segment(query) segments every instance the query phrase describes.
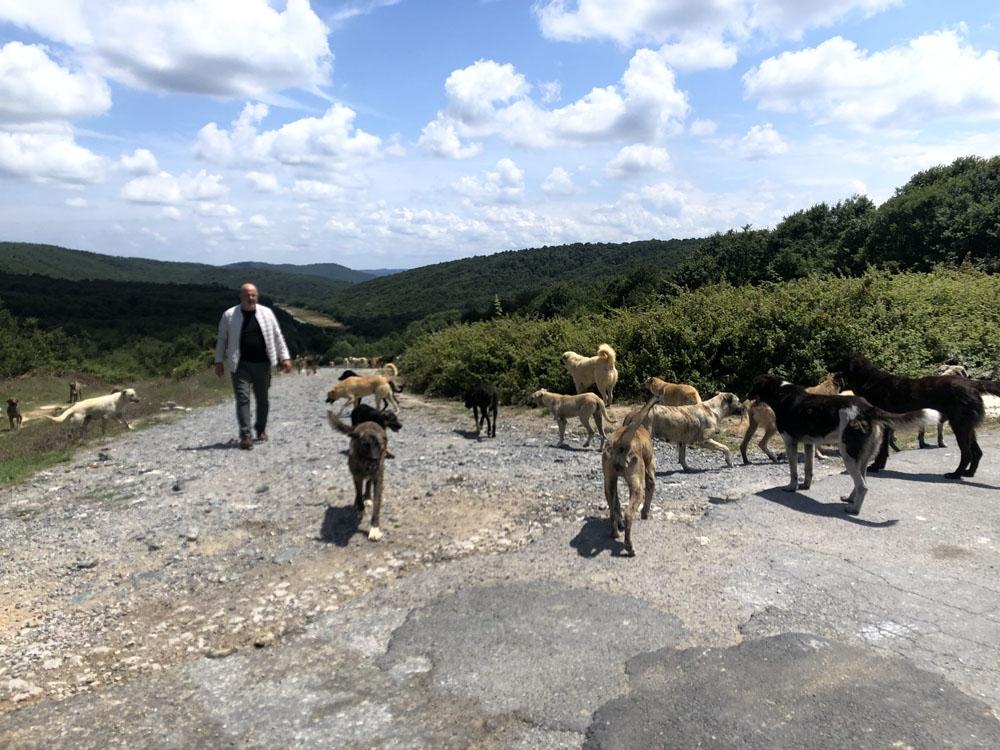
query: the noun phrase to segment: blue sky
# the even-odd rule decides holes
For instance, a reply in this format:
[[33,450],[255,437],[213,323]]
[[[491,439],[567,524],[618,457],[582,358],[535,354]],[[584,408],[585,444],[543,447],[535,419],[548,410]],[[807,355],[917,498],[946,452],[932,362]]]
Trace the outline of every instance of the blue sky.
[[299,263],[334,261],[356,268],[411,267],[453,258],[551,244],[700,236],[742,225],[772,226],[791,211],[864,193],[880,204],[914,172],[968,154],[991,156],[1000,151],[1000,5],[984,2],[943,3],[908,0],[374,0],[173,0],[0,0],[0,239],[49,243],[110,254],[217,263],[250,260]]

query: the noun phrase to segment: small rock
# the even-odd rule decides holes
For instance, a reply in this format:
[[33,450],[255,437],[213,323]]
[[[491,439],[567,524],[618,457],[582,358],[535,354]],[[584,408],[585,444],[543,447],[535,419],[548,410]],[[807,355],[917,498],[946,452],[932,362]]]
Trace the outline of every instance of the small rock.
[[192,542],[197,540],[199,535],[198,529],[192,528],[183,533],[182,536],[186,541],[190,541]]
[[236,652],[236,648],[232,646],[229,647],[210,649],[205,652],[205,657],[212,659],[217,659],[224,658]]
[[260,485],[256,490],[257,494],[269,492],[269,485]]
[[172,490],[175,492],[181,492],[183,488],[182,483],[179,481],[175,481],[175,482],[172,486]]
[[98,560],[94,559],[84,559],[76,562],[70,567],[82,570],[95,568],[98,564]]
[[270,632],[265,632],[255,636],[254,643],[255,648],[264,648],[273,644],[275,640],[274,634]]

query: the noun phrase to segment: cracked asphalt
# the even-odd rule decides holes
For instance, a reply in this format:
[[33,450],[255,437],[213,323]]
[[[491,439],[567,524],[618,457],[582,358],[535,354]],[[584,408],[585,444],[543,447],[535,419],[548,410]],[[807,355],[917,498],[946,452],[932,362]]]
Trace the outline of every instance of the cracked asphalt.
[[997,748],[1000,740],[1000,431],[980,435],[985,455],[977,477],[959,483],[942,479],[958,461],[955,447],[893,454],[887,470],[874,478],[861,517],[848,517],[838,500],[851,485],[845,474],[823,476],[808,490],[789,494],[774,488],[741,495],[739,468],[730,474],[732,491],[704,498],[706,511],[678,521],[663,498],[634,532],[638,558],[625,558],[609,536],[603,511],[559,518],[520,548],[453,558],[393,579],[288,629],[273,645],[188,661],[60,700],[39,701],[2,715],[0,747],[106,747],[569,748]]

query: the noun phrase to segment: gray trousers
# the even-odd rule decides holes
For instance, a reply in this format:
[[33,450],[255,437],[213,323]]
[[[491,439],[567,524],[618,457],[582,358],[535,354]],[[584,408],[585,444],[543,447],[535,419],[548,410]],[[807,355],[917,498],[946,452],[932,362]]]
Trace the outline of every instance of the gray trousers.
[[231,373],[236,405],[236,413],[241,437],[251,435],[251,420],[250,401],[252,392],[256,405],[256,418],[252,425],[258,434],[266,430],[269,408],[268,391],[271,380],[271,365],[267,362],[246,362],[241,360],[235,372]]

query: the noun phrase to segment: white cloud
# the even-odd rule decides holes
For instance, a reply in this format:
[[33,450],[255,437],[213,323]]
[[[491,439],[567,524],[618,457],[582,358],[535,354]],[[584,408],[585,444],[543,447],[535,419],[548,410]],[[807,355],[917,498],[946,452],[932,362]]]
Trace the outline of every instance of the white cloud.
[[75,184],[100,182],[104,177],[107,167],[106,159],[75,143],[71,131],[66,127],[47,132],[0,132],[0,172],[38,182],[50,182]]
[[84,208],[88,207],[88,202],[85,198],[79,197],[73,197],[65,200],[65,205],[66,205],[72,208]]
[[736,45],[708,37],[692,36],[673,43],[665,44],[659,48],[658,53],[666,63],[677,70],[688,71],[711,69],[727,69],[737,62],[737,50]]
[[605,174],[614,178],[622,178],[645,172],[656,171],[664,171],[669,168],[670,162],[668,152],[660,147],[649,146],[644,144],[632,144],[621,149],[612,161],[605,166]]
[[275,194],[279,193],[281,189],[276,176],[274,174],[251,171],[246,173],[246,180],[256,192]]
[[301,199],[312,201],[318,201],[332,199],[340,197],[344,194],[344,189],[337,185],[315,180],[296,180],[293,187],[292,192]]
[[213,122],[203,127],[199,133],[194,153],[199,157],[217,163],[276,163],[293,165],[336,167],[357,161],[377,157],[381,139],[353,126],[356,112],[342,104],[333,104],[322,117],[308,117],[290,122],[275,130],[258,131],[257,125],[268,115],[268,108],[262,104],[247,104],[230,131],[221,129]]
[[750,160],[759,160],[783,154],[790,150],[787,144],[770,122],[762,125],[753,125],[740,141],[738,150],[741,157]]
[[337,9],[330,17],[331,24],[338,26],[356,17],[369,14],[382,7],[392,6],[397,4],[402,0],[366,0],[362,2],[355,2],[346,4]]
[[182,215],[180,210],[173,206],[164,206],[161,210],[161,216],[174,221],[179,221]]
[[804,112],[819,119],[842,122],[859,129],[889,126],[918,125],[937,118],[983,119],[1000,117],[1000,59],[996,50],[978,51],[968,45],[959,30],[944,30],[914,38],[907,44],[872,53],[859,49],[855,43],[840,37],[834,37],[813,48],[783,54],[768,59],[743,76],[745,95],[758,101],[761,108],[782,112]]
[[699,137],[709,136],[715,133],[717,129],[717,124],[713,121],[709,119],[696,119],[690,123],[689,132],[693,135]]
[[436,155],[454,158],[466,157],[478,152],[479,143],[465,144],[462,140],[497,135],[518,146],[546,148],[558,145],[621,140],[651,140],[678,126],[688,112],[686,95],[677,88],[673,72],[655,52],[643,49],[633,55],[619,84],[595,88],[576,101],[560,108],[547,110],[529,97],[530,88],[522,76],[511,66],[482,60],[464,69],[452,72],[445,85],[450,104],[425,127],[420,140],[422,146]]
[[197,214],[204,217],[213,217],[218,218],[233,217],[239,214],[239,210],[233,205],[226,203],[219,203],[205,200],[207,201],[199,201],[194,204],[194,209]]
[[250,226],[261,228],[265,228],[271,226],[272,222],[265,216],[261,214],[255,214],[250,216],[247,222]]
[[554,167],[541,185],[542,190],[546,193],[554,195],[571,195],[579,193],[580,189],[573,181],[572,177],[568,171],[560,167]]
[[561,83],[556,80],[543,82],[538,85],[541,96],[542,103],[552,103],[558,101],[561,97]]
[[111,106],[111,91],[103,79],[89,72],[71,72],[51,60],[44,47],[13,41],[0,47],[0,123],[24,123],[74,119],[104,114]]
[[136,178],[126,183],[122,189],[122,197],[129,202],[164,205],[175,205],[187,202],[197,203],[214,201],[225,196],[228,191],[222,183],[221,175],[208,174],[204,169],[195,174],[186,173],[176,177],[165,171],[155,174]]
[[496,171],[487,171],[482,179],[471,176],[462,177],[455,182],[453,186],[455,190],[476,203],[507,203],[519,200],[524,190],[524,173],[509,157],[498,160]]
[[675,217],[681,215],[688,203],[684,192],[671,183],[661,182],[642,187],[637,193],[627,195],[625,200],[634,199],[640,201],[648,208],[656,212]]
[[155,230],[148,227],[143,227],[140,229],[140,233],[151,238],[157,242],[162,244],[166,244],[167,238],[163,235]]
[[130,155],[123,155],[120,159],[120,163],[129,173],[137,175],[152,175],[158,173],[158,165],[155,156],[148,149],[138,148]]
[[196,93],[220,97],[259,97],[293,87],[315,91],[329,82],[332,56],[327,41],[328,28],[310,7],[309,0],[287,0],[282,11],[266,0],[173,0],[169,4],[156,0],[128,0],[110,3],[103,0],[9,0],[0,4],[0,20],[8,20],[55,41],[70,45],[92,70],[136,88],[159,91]]

